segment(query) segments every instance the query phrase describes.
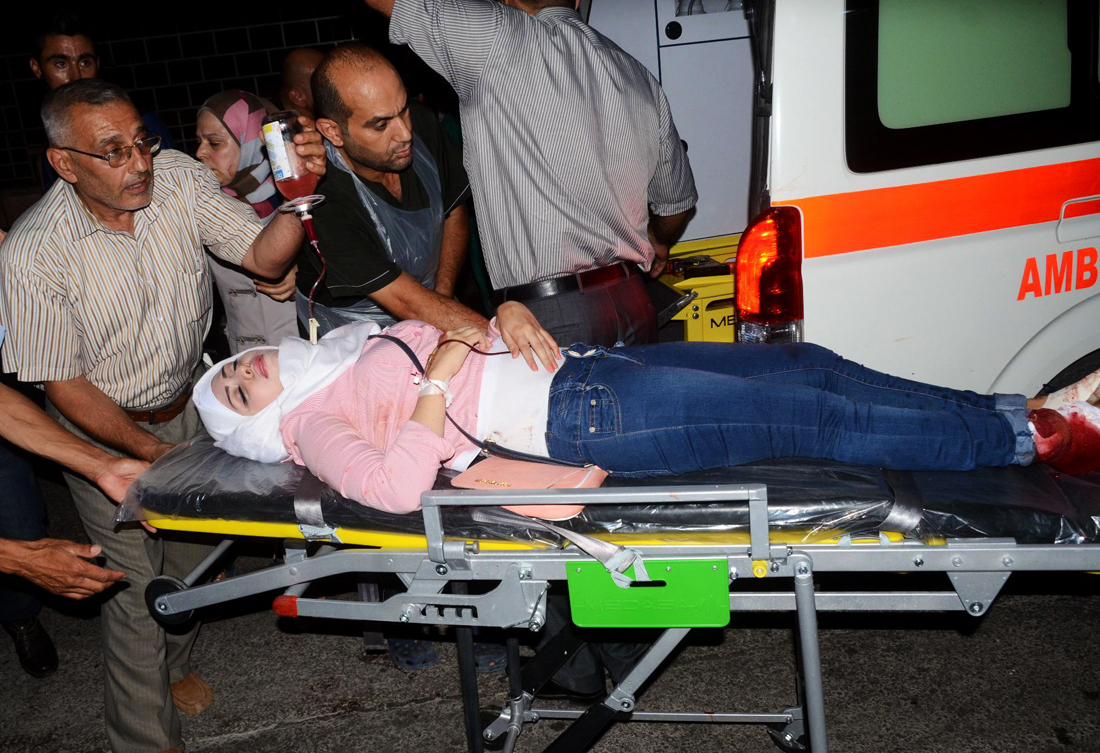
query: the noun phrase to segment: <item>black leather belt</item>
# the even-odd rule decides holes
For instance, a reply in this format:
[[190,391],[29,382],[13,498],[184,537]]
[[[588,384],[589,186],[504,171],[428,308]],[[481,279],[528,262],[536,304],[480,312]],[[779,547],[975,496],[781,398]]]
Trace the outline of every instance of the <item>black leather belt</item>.
[[508,287],[494,291],[494,299],[498,305],[506,301],[529,301],[583,289],[627,278],[641,273],[635,264],[622,262],[614,265],[526,284]]

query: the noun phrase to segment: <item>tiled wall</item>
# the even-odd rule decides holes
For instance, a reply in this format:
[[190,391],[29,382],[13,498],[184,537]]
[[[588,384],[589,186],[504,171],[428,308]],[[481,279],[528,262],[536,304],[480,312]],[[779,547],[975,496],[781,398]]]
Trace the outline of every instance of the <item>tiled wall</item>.
[[[354,38],[375,43],[384,42],[384,22],[358,2],[290,3],[266,2],[249,3],[250,11],[235,3],[190,4],[188,12],[156,11],[156,18],[139,19],[141,6],[112,6],[118,29],[108,35],[102,27],[108,26],[100,17],[97,47],[100,58],[100,76],[126,88],[141,111],[154,111],[168,125],[177,148],[192,154],[197,146],[194,137],[196,110],[210,95],[233,87],[272,97],[278,88],[280,67],[288,50],[307,45],[323,49]],[[10,28],[0,34],[0,43],[11,37],[3,49],[25,51],[0,57],[0,189],[13,190],[37,185],[36,154],[40,154],[46,142],[38,114],[44,88],[28,69],[29,41]],[[223,11],[215,10],[220,6],[231,6]]]

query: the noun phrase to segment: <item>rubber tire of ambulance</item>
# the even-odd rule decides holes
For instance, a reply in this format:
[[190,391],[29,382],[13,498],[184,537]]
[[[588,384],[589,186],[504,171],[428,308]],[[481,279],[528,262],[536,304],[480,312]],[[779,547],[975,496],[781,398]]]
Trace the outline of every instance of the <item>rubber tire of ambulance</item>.
[[156,620],[167,625],[179,625],[189,621],[194,613],[194,609],[179,613],[165,614],[158,613],[155,607],[155,602],[160,596],[180,592],[189,588],[181,579],[163,575],[155,578],[147,585],[145,592],[145,599],[147,607]]
[[1079,380],[1100,368],[1100,350],[1096,350],[1084,356],[1065,368],[1040,389],[1039,395],[1041,396],[1065,387]]

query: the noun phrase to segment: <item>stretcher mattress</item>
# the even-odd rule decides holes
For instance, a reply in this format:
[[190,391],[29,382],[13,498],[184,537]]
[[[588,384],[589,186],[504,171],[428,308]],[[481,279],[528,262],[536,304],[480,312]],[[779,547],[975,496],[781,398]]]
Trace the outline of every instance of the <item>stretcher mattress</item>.
[[[915,537],[1011,537],[1019,543],[1100,543],[1100,474],[1071,477],[1042,466],[1016,467],[965,472],[901,472],[833,463],[800,460],[766,462],[673,477],[642,479],[608,478],[604,486],[632,486],[766,483],[771,527],[860,534],[889,530]],[[175,448],[152,465],[132,486],[123,509],[140,508],[158,517],[296,524],[294,496],[307,471],[291,463],[264,464],[228,455],[205,436]],[[748,529],[748,503],[730,503],[592,506],[560,526],[587,533],[623,533],[743,531]],[[320,499],[324,521],[334,527],[385,532],[423,534],[423,517],[418,513],[395,515],[349,501],[325,486]],[[448,535],[480,539],[491,538],[554,543],[544,531],[497,528],[474,522],[467,508],[444,509],[443,526]],[[442,472],[436,488],[449,488],[449,476]]]

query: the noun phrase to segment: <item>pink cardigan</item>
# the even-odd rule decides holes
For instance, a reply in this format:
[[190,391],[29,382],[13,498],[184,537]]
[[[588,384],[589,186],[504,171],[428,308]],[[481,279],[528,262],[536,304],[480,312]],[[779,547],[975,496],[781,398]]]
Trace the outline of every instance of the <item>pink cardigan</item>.
[[[330,385],[316,393],[285,416],[279,426],[284,444],[293,461],[308,468],[344,496],[369,506],[401,514],[419,509],[421,493],[433,487],[440,465],[475,446],[446,421],[443,438],[421,424],[409,421],[418,400],[418,386],[412,380],[417,371],[406,354],[395,344],[378,337],[367,342],[357,363]],[[449,381],[454,400],[448,412],[467,432],[476,433],[478,407],[485,357],[472,352],[461,370]],[[443,333],[420,321],[403,321],[385,332],[406,342],[424,364]],[[488,333],[491,341],[500,336],[493,318]]]

